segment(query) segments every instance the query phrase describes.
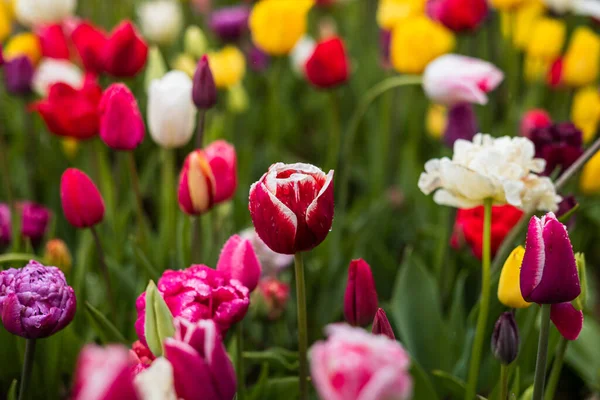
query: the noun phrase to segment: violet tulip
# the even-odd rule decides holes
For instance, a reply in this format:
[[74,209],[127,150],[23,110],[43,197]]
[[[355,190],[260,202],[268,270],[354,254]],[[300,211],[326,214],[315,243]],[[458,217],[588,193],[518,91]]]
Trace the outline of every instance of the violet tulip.
[[72,320],[75,314],[76,306],[76,300],[73,288],[68,285],[62,271],[55,267],[47,267],[33,260],[20,270],[11,268],[0,272],[0,313],[2,324],[6,330],[16,335],[30,339],[44,338],[52,335],[66,327]]
[[100,137],[104,143],[113,149],[118,150],[133,150],[143,141],[145,130],[143,118],[141,114],[136,100],[133,94],[127,86],[121,83],[116,83],[109,86],[103,93],[99,106],[100,120],[99,133]]
[[17,209],[21,216],[21,232],[22,236],[31,240],[32,242],[37,243],[42,239],[46,232],[51,215],[51,213],[49,209],[39,204],[29,201],[25,201],[17,203]]
[[32,83],[34,72],[34,67],[29,57],[24,55],[17,57],[5,62],[3,67],[6,90],[11,94],[18,95],[27,95],[31,93],[32,89]]
[[526,248],[520,272],[520,286],[523,297],[526,301],[541,304],[553,304],[573,301],[580,293],[580,285],[575,258],[566,227],[558,221],[553,213],[549,213],[541,218],[534,216],[530,219],[526,240]]
[[98,189],[91,179],[83,172],[74,168],[69,168],[63,174],[61,178],[60,189],[60,194],[62,207],[65,217],[72,226],[79,228],[85,228],[93,226],[101,222],[104,216],[105,208],[103,199]]
[[12,237],[12,227],[10,207],[6,204],[0,203],[0,248],[6,246],[11,243]]
[[448,147],[453,148],[455,142],[459,139],[470,141],[472,141],[474,137],[479,131],[477,118],[471,103],[458,103],[451,106],[448,112],[446,128],[444,134],[444,142]]
[[381,307],[377,311],[373,322],[372,331],[373,334],[382,335],[386,336],[391,339],[395,341],[395,336],[393,330],[385,312]]
[[512,363],[516,358],[518,354],[520,340],[518,327],[516,321],[512,312],[505,312],[498,318],[493,331],[491,345],[492,353],[497,360],[506,365]]
[[300,163],[294,164],[277,163],[272,165],[259,181],[253,184],[250,189],[249,202],[249,207],[254,226],[258,235],[273,251],[284,254],[291,254],[312,249],[324,240],[332,226],[334,210],[333,175],[333,170],[326,174],[321,170],[313,165]]
[[175,337],[165,339],[165,357],[173,367],[175,389],[178,397],[187,400],[232,400],[236,392],[236,380],[234,368],[227,354],[220,335],[219,330],[214,322],[210,320],[203,320],[193,323],[177,317],[175,321],[176,329]]
[[372,322],[378,309],[378,299],[374,281],[370,266],[362,259],[352,260],[349,266],[348,273],[348,281],[344,298],[344,314],[346,321],[355,326],[366,326]]
[[210,15],[208,24],[211,30],[223,41],[235,41],[242,37],[248,30],[248,20],[250,13],[250,9],[244,5],[237,6],[227,7],[213,11]]
[[237,235],[233,235],[227,241],[222,249],[217,265],[217,271],[221,271],[224,275],[230,279],[235,279],[241,282],[251,292],[257,287],[261,274],[261,265],[258,259],[251,242]]
[[193,79],[192,98],[194,103],[198,109],[209,109],[215,106],[217,99],[217,90],[214,78],[209,63],[208,56],[203,55],[198,64]]

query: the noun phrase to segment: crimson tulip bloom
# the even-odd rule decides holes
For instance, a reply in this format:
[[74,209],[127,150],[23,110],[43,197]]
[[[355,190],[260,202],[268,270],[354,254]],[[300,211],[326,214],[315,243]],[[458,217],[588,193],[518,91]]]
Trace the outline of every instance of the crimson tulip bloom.
[[228,240],[222,249],[217,265],[217,271],[221,271],[228,279],[235,279],[241,282],[251,292],[257,287],[261,274],[261,265],[250,240],[244,239],[237,235],[233,235]]
[[43,57],[68,60],[70,57],[69,45],[61,24],[53,24],[51,25],[43,26],[36,28],[36,34],[38,37],[40,42],[42,54]]
[[99,114],[98,109],[102,94],[102,89],[95,79],[87,76],[81,88],[75,88],[63,82],[56,83],[50,86],[47,98],[33,104],[32,108],[41,115],[50,131],[56,135],[75,138],[79,140],[88,139],[96,135],[99,129]]
[[427,10],[428,14],[432,19],[441,23],[451,30],[459,32],[462,31],[472,31],[478,28],[488,14],[488,7],[487,0],[429,0],[427,4]]
[[98,75],[104,71],[102,56],[102,52],[105,47],[107,41],[107,37],[105,32],[88,22],[83,21],[77,25],[71,34],[71,39],[78,53],[84,67],[87,71]]
[[305,66],[305,73],[308,80],[317,87],[322,88],[330,88],[341,84],[348,80],[349,74],[348,59],[343,41],[339,37],[335,37],[323,41],[317,44],[312,54],[308,59]]
[[326,174],[321,170],[313,165],[300,163],[292,164],[277,163],[272,165],[259,181],[251,186],[249,197],[249,209],[256,232],[269,248],[278,253],[291,254],[312,249],[322,242],[326,237],[332,225],[334,212],[333,170]]
[[102,52],[102,61],[105,72],[116,77],[133,77],[142,70],[146,63],[148,52],[148,47],[139,34],[131,21],[125,20],[112,31],[107,40]]
[[362,259],[358,259],[351,261],[348,272],[348,281],[344,298],[344,314],[346,321],[355,326],[366,326],[373,322],[378,309],[378,298],[370,266]]
[[100,117],[100,139],[110,147],[116,150],[133,150],[143,141],[145,129],[143,119],[134,96],[127,86],[120,83],[110,85],[103,94],[99,107]]
[[60,194],[63,211],[68,222],[72,225],[78,228],[87,228],[95,225],[103,220],[105,209],[103,198],[93,181],[83,172],[74,168],[69,168],[63,174],[61,178],[60,189]]

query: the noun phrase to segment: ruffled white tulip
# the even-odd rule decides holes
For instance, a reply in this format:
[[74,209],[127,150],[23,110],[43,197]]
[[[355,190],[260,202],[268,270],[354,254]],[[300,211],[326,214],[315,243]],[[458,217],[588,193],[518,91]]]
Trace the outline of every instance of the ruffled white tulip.
[[181,71],[170,71],[161,78],[152,81],[149,88],[148,99],[148,120],[149,132],[153,140],[164,148],[174,148],[184,146],[192,137],[195,123],[196,109],[192,100],[192,80],[187,74]]
[[159,1],[149,1],[140,5],[138,9],[138,14],[143,35],[152,42],[160,44],[170,44],[176,39],[182,29],[183,21],[182,11],[178,2],[170,0],[161,0]]
[[60,22],[74,13],[77,4],[76,0],[14,0],[14,8],[15,14],[19,22],[26,26],[30,26]]
[[507,137],[495,138],[485,134],[477,134],[471,142],[459,139],[455,142],[453,158],[432,159],[425,164],[425,172],[421,174],[418,185],[422,192],[428,195],[435,191],[434,201],[439,204],[462,208],[470,208],[482,205],[485,199],[492,198],[495,204],[510,204],[528,211],[541,210],[555,211],[561,199],[556,193],[554,185],[550,178],[536,175],[545,169],[545,160],[534,157],[535,152],[534,145],[529,139],[522,137]]
[[312,38],[307,36],[303,36],[296,44],[289,54],[291,65],[293,70],[300,76],[304,76],[305,66],[307,61],[313,53],[316,46],[315,42]]
[[152,362],[151,366],[138,374],[135,378],[134,382],[141,400],[177,400],[174,386],[173,371],[171,363],[162,356]]
[[569,12],[576,14],[588,16],[595,18],[600,18],[600,1],[596,0],[544,0],[544,3],[555,12],[562,14]]
[[84,80],[84,76],[82,72],[77,66],[66,60],[48,58],[42,60],[34,74],[32,81],[32,85],[35,92],[42,97],[46,97],[50,86],[56,83],[61,82],[68,84],[74,88],[78,88],[82,86]]

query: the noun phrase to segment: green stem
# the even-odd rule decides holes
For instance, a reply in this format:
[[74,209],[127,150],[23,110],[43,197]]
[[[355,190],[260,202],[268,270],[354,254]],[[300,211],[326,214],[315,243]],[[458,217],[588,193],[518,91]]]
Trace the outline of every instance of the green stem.
[[294,258],[295,262],[295,268],[297,304],[298,336],[299,374],[299,400],[306,400],[308,397],[307,376],[308,369],[307,360],[307,323],[306,300],[305,288],[304,269],[302,253],[296,253]]
[[117,315],[116,310],[116,306],[114,294],[112,287],[109,273],[105,259],[105,255],[103,249],[99,236],[94,226],[91,226],[90,228],[96,245],[100,268],[104,279],[106,284],[107,294],[109,301],[113,318],[116,318]]
[[339,103],[339,98],[336,91],[333,89],[328,92],[330,103],[330,114],[331,126],[329,132],[329,141],[325,144],[327,148],[326,154],[327,154],[324,165],[326,170],[335,169],[337,168],[338,153],[340,152],[341,132],[340,114]]
[[17,253],[9,253],[1,255],[0,256],[0,264],[8,263],[12,262],[21,261],[27,262],[31,260],[39,260],[39,259],[35,254]]
[[201,263],[202,253],[203,248],[202,237],[202,232],[203,228],[200,220],[201,216],[197,216],[193,218],[192,229],[192,236],[191,249],[192,263]]
[[534,384],[534,390],[532,400],[542,400],[543,397],[547,358],[550,322],[550,316],[551,304],[541,304],[542,310],[541,323],[538,346],[535,375]]
[[469,372],[467,387],[465,394],[465,400],[470,400],[475,398],[481,359],[482,350],[488,316],[491,287],[490,276],[491,240],[492,199],[486,199],[484,202],[484,223],[482,265],[482,286],[476,330],[475,338],[473,344]]
[[27,339],[26,343],[26,347],[24,359],[20,387],[18,400],[23,400],[27,398],[26,393],[29,383],[33,366],[35,349],[36,345],[36,339]]
[[564,360],[564,358],[569,341],[562,336],[556,353],[551,372],[549,377],[544,399],[547,400],[553,400],[560,376]]
[[198,119],[196,135],[195,147],[198,149],[202,148],[203,144],[204,137],[205,123],[206,110],[202,109],[201,108],[198,112]]
[[161,246],[161,259],[163,263],[168,262],[174,248],[175,227],[176,219],[176,208],[174,196],[176,192],[174,162],[174,150],[170,149],[163,149],[161,155],[161,187],[162,191],[161,196],[160,230]]
[[508,369],[508,365],[502,364],[501,364],[501,368],[500,389],[501,389],[500,396],[500,400],[508,400],[508,384],[509,378]]
[[140,187],[138,174],[134,156],[132,151],[129,151],[127,155],[131,181],[136,200],[136,207],[139,227],[138,228],[140,242],[144,243],[145,237],[145,231],[143,199]]
[[269,112],[268,114],[270,122],[269,138],[269,142],[273,144],[275,149],[279,149],[282,134],[280,121],[282,116],[281,117],[280,92],[280,88],[282,76],[283,64],[287,61],[283,58],[279,57],[273,61],[273,70],[271,73],[271,78],[269,84]]
[[244,368],[243,345],[243,325],[241,320],[237,325],[236,333],[237,337],[236,336],[237,358],[236,357],[237,366],[236,370],[237,376],[237,400],[245,400],[245,377]]

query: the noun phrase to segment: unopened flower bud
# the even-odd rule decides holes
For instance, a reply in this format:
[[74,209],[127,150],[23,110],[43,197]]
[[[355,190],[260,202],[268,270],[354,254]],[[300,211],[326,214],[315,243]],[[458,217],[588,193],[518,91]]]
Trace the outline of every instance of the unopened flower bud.
[[385,335],[391,339],[395,340],[395,336],[393,330],[384,310],[381,308],[379,308],[376,313],[373,323],[372,329],[372,333],[381,335]]
[[44,260],[48,265],[52,265],[58,267],[64,273],[68,274],[71,269],[72,265],[72,259],[71,254],[67,246],[63,240],[59,239],[51,239],[46,243],[44,255]]
[[362,259],[351,261],[348,272],[348,282],[344,298],[344,314],[346,321],[355,326],[366,326],[372,322],[378,309],[378,298],[370,266]]
[[495,358],[503,364],[507,365],[514,361],[518,354],[520,341],[518,327],[512,312],[504,312],[499,318],[496,323],[492,336],[491,349]]
[[215,82],[209,63],[208,56],[204,55],[199,61],[194,75],[193,82],[192,96],[194,103],[198,109],[210,109],[216,104],[217,98],[217,91]]

